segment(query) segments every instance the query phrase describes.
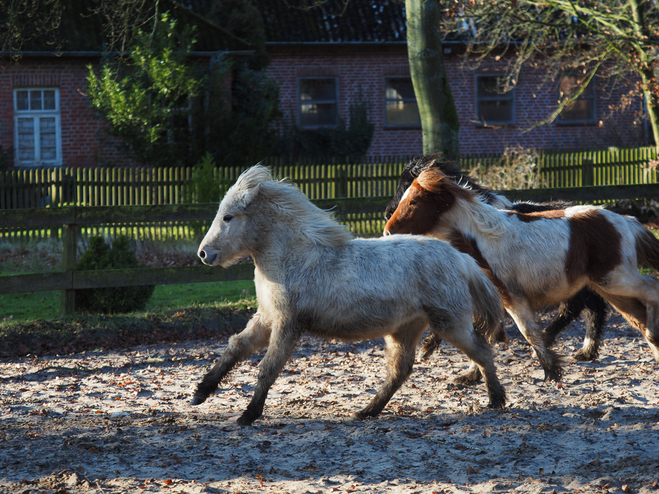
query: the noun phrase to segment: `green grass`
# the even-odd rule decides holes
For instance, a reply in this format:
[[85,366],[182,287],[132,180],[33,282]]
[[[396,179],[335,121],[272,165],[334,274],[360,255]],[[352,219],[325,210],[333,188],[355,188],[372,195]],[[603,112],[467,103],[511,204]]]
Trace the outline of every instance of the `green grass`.
[[[235,302],[246,299],[255,305],[255,288],[252,280],[236,280],[238,281],[201,283],[172,285],[157,285],[154,292],[145,309],[148,312],[170,310],[189,307],[208,307],[229,302]],[[9,321],[24,322],[40,319],[55,319],[60,317],[60,296],[58,291],[49,291],[0,295],[0,323]]]

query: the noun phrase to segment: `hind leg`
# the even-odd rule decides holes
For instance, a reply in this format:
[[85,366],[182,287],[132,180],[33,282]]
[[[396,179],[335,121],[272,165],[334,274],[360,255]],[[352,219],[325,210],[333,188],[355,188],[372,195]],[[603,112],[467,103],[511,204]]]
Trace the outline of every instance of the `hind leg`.
[[640,330],[652,350],[655,360],[659,361],[659,280],[647,275],[642,275],[635,270],[630,269],[622,272],[618,272],[603,284],[594,287],[630,324]]
[[411,374],[413,366],[417,345],[425,327],[425,323],[421,321],[415,321],[402,327],[395,333],[385,337],[387,357],[387,374],[385,382],[371,401],[365,408],[354,414],[354,418],[361,419],[378,415],[383,409],[394,394]]
[[637,298],[631,297],[616,296],[609,293],[602,293],[603,296],[630,324],[640,330],[653,352],[654,357],[659,363],[659,304],[646,304]]
[[579,361],[593,361],[598,358],[603,329],[607,313],[607,306],[605,301],[598,295],[590,290],[588,290],[585,299],[585,309],[586,333],[582,348],[575,353],[574,358]]
[[434,353],[441,343],[442,339],[437,335],[431,331],[425,339],[423,340],[421,348],[422,356],[420,357],[424,360],[428,358]]
[[492,353],[491,348],[483,336],[472,330],[470,335],[468,327],[463,330],[459,332],[455,331],[447,332],[443,332],[443,337],[466,355],[472,362],[470,369],[464,376],[468,376],[477,383],[482,375],[488,392],[490,408],[504,408],[506,400],[505,391],[500,382],[497,376]]
[[561,332],[572,322],[576,319],[585,307],[585,301],[582,290],[568,300],[560,304],[557,317],[543,330],[546,346],[549,347],[553,346],[557,336]]
[[545,380],[550,380],[559,381],[562,374],[562,368],[559,356],[553,351],[546,346],[544,336],[532,310],[526,301],[521,299],[515,299],[512,305],[506,308],[506,309],[513,318],[524,337],[534,350],[545,373]]
[[198,385],[191,404],[198,405],[204,402],[217,388],[221,381],[238,362],[244,359],[268,345],[270,334],[270,326],[265,322],[261,313],[257,312],[250,320],[245,328],[241,333],[234,335],[230,338],[226,349],[218,361],[208,373],[204,377]]
[[470,316],[457,320],[444,311],[427,311],[431,321],[431,327],[437,335],[453,345],[465,354],[472,362],[469,370],[457,380],[463,379],[465,383],[472,384],[479,381],[481,376],[484,378],[489,398],[489,407],[496,408],[504,408],[506,399],[505,392],[497,376],[491,348],[483,336],[474,329]]

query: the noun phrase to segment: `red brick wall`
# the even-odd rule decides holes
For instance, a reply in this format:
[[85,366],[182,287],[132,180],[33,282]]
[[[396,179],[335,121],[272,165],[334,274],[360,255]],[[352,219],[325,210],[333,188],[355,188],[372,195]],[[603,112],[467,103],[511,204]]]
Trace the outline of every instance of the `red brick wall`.
[[[617,104],[625,88],[612,89],[603,81],[597,82],[597,124],[582,125],[549,124],[527,131],[533,122],[551,115],[557,96],[550,86],[539,87],[542,74],[529,71],[522,74],[516,88],[516,125],[499,128],[485,128],[475,121],[475,73],[496,73],[496,64],[486,64],[476,71],[463,68],[462,58],[445,54],[446,68],[460,120],[460,149],[462,154],[501,153],[508,147],[541,148],[592,148],[612,146],[631,147],[644,144],[643,129],[639,116],[641,108],[640,99],[624,113],[612,110]],[[371,119],[375,125],[374,136],[368,154],[374,156],[418,154],[422,152],[421,129],[393,129],[384,127],[384,77],[390,75],[409,75],[406,46],[401,45],[375,45],[363,47],[304,46],[300,47],[270,46],[271,63],[266,71],[279,82],[281,107],[289,119],[296,116],[296,80],[302,76],[337,76],[339,81],[340,116],[347,122],[349,101],[361,90],[371,104]]]
[[[516,90],[516,105],[517,125],[504,128],[484,128],[474,121],[474,71],[462,70],[460,58],[446,56],[446,66],[460,119],[460,146],[462,154],[501,153],[507,147],[520,146],[527,148],[591,148],[611,146],[631,147],[643,144],[643,129],[637,117],[642,103],[637,102],[626,112],[611,112],[611,107],[616,105],[624,89],[612,90],[603,83],[597,82],[597,125],[547,125],[528,132],[522,132],[536,117],[548,115],[557,95],[547,87],[538,88],[538,77],[523,73]],[[360,91],[371,103],[371,119],[376,127],[368,155],[373,156],[408,155],[422,153],[421,129],[384,128],[384,77],[390,75],[408,75],[409,69],[405,44],[360,46],[345,48],[315,46],[306,48],[270,47],[271,62],[267,72],[280,83],[281,109],[290,116],[295,114],[297,78],[303,76],[325,75],[339,77],[340,116],[347,122],[349,103]],[[17,87],[56,87],[60,89],[62,165],[74,167],[131,164],[130,159],[119,150],[107,132],[107,127],[94,113],[85,94],[88,63],[96,63],[99,59],[52,57],[46,58],[23,57],[17,65],[5,60],[0,60],[0,146],[6,151],[14,147],[13,89]],[[497,68],[492,65],[480,68],[479,72],[493,71]]]
[[61,148],[62,164],[66,166],[79,167],[96,166],[100,164],[111,164],[120,165],[131,163],[113,144],[113,139],[108,136],[106,126],[95,114],[85,94],[87,70],[86,65],[94,63],[99,59],[54,57],[44,58],[23,57],[18,64],[3,60],[0,66],[0,145],[5,151],[14,147],[14,128],[13,89],[20,87],[50,87],[59,88],[61,133]]

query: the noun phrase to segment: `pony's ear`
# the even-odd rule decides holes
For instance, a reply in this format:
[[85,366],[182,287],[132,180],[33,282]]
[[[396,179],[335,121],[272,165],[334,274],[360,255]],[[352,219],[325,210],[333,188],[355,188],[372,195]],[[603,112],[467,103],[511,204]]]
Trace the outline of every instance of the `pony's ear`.
[[247,191],[243,197],[242,202],[244,207],[251,203],[251,202],[258,194],[260,190],[262,184],[258,184]]
[[417,179],[418,184],[424,189],[435,194],[440,193],[445,188],[445,184],[449,181],[446,175],[438,168],[431,168],[421,173]]

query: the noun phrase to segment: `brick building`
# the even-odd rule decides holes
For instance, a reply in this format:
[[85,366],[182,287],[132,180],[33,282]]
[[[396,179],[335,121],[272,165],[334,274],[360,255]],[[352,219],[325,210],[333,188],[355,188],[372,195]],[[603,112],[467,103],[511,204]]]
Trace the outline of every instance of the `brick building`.
[[[404,4],[390,0],[368,2],[357,0],[328,2],[323,7],[306,11],[287,8],[284,2],[255,0],[263,14],[270,62],[266,72],[279,83],[281,109],[287,122],[301,129],[318,129],[349,121],[349,104],[361,97],[368,102],[375,129],[368,156],[408,155],[420,153],[422,149],[421,131],[407,59]],[[630,147],[644,144],[647,139],[642,117],[642,101],[636,101],[624,112],[616,111],[625,88],[610,88],[606,81],[598,80],[584,93],[576,105],[551,124],[527,131],[532,123],[548,116],[555,107],[559,89],[568,90],[574,81],[570,73],[553,85],[538,85],[542,75],[531,70],[523,71],[515,88],[506,94],[498,91],[502,66],[492,60],[476,69],[463,68],[460,43],[447,42],[444,47],[445,64],[460,119],[460,149],[463,154],[502,153],[507,147],[542,148],[592,148],[613,146]],[[101,55],[99,38],[88,35],[66,37],[66,43],[55,53],[52,48],[37,46],[23,53],[18,64],[7,57],[0,59],[0,166],[8,160],[19,166],[91,166],[128,163],[131,159],[121,154],[108,134],[104,123],[95,116],[85,95],[87,64],[98,64]],[[222,48],[222,42],[203,40],[210,49],[199,56],[209,56]],[[188,4],[201,12],[209,3],[203,0],[189,0]],[[88,26],[87,32],[100,32],[100,27]],[[63,25],[63,31],[70,34],[76,29]],[[99,22],[85,16],[84,23]]]
[[[368,155],[376,156],[416,154],[422,152],[422,139],[407,57],[404,4],[390,0],[367,2],[351,0],[347,3],[330,1],[320,8],[309,11],[285,9],[276,2],[262,1],[267,39],[266,47],[271,59],[267,72],[279,82],[281,107],[290,121],[303,128],[335,124],[338,117],[347,121],[349,104],[360,92],[370,103],[370,117],[376,127]],[[502,153],[508,147],[539,148],[592,148],[612,146],[629,147],[645,144],[642,101],[638,100],[623,112],[618,111],[621,96],[630,89],[623,87],[612,88],[606,81],[598,79],[569,111],[564,111],[555,123],[528,130],[536,122],[549,116],[556,107],[559,89],[569,90],[575,76],[567,74],[553,85],[541,85],[543,74],[530,69],[522,72],[515,88],[505,94],[497,90],[503,70],[503,62],[490,61],[476,68],[465,68],[461,42],[444,43],[444,61],[460,120],[460,149],[462,154]]]

